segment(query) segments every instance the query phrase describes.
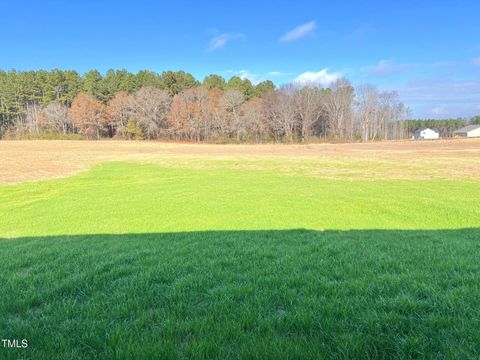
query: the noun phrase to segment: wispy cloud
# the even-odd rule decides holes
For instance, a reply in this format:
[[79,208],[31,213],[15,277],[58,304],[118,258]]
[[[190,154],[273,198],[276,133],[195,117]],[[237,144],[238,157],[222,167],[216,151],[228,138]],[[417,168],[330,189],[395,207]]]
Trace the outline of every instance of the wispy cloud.
[[246,39],[245,35],[241,33],[223,33],[214,37],[209,41],[208,46],[206,50],[208,52],[212,52],[221,48],[225,47],[228,42],[234,40],[242,39]]
[[437,68],[450,67],[455,65],[455,62],[451,61],[438,61],[428,64],[429,67]]
[[279,41],[282,42],[288,42],[297,40],[306,36],[311,33],[316,28],[316,24],[314,20],[310,22],[306,23],[298,26],[288,32],[281,37],[280,37]]
[[392,61],[394,60],[381,59],[378,64],[365,67],[362,69],[370,75],[377,76],[384,76],[393,74],[401,72],[405,70],[413,68],[417,66],[416,64],[397,64]]
[[414,117],[426,118],[465,117],[469,117],[479,113],[480,95],[480,80],[472,80],[458,81],[442,77],[428,77],[423,79],[411,81],[402,85],[397,84],[382,88],[385,90],[397,90],[402,100],[408,106],[412,108]]
[[440,105],[442,106],[433,107],[435,108],[430,109],[430,114],[437,116],[440,116],[449,114],[449,110],[448,109],[446,106]]
[[375,30],[371,23],[363,23],[359,26],[349,34],[348,34],[347,38],[354,40],[363,40],[367,34]]
[[476,57],[478,58],[473,58],[471,61],[472,64],[476,66],[480,66],[480,57]]
[[293,82],[299,84],[308,84],[319,85],[323,87],[327,87],[341,77],[340,73],[333,72],[329,72],[329,69],[325,68],[317,72],[308,71],[301,74],[294,79]]

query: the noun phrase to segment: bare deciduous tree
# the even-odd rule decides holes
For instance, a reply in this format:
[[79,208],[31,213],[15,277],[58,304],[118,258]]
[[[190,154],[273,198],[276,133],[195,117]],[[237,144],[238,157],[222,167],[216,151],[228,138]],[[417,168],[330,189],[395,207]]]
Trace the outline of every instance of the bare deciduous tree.
[[[304,142],[307,137],[311,136],[313,127],[318,120],[320,119],[324,106],[322,99],[322,92],[319,88],[306,86],[295,91],[294,97],[296,112],[299,120],[301,141]],[[323,126],[323,130],[325,131],[325,126]]]
[[230,126],[232,133],[234,133],[238,142],[243,131],[243,128],[241,122],[239,110],[240,106],[245,102],[245,97],[242,93],[237,90],[233,89],[227,89],[223,95],[222,100],[223,109],[225,110],[225,121],[227,121]]
[[167,123],[167,115],[171,101],[171,99],[165,91],[152,86],[148,86],[140,89],[133,95],[132,110],[132,114],[142,129],[144,134],[147,139],[158,139],[162,134],[166,135]]
[[267,120],[276,141],[280,141],[283,136],[289,141],[293,141],[294,132],[298,124],[298,119],[296,113],[296,106],[294,97],[295,89],[291,84],[283,87],[277,91],[266,94],[263,102]]
[[40,122],[41,126],[49,130],[52,130],[59,133],[66,134],[73,131],[73,124],[70,118],[67,106],[62,103],[56,102],[52,102],[47,105],[43,110],[40,117]]
[[378,115],[378,96],[379,98],[378,90],[374,86],[370,85],[362,85],[357,88],[356,95],[357,93],[356,101],[357,113],[356,115],[360,132],[361,132],[362,141],[366,142],[370,139],[373,133],[372,129],[375,127],[377,121]]
[[334,82],[328,91],[325,91],[323,98],[324,102],[324,107],[328,123],[329,135],[337,139],[346,139],[351,140],[353,136],[353,119],[352,106],[354,98],[354,90],[348,80],[341,78]]
[[263,107],[263,102],[261,98],[252,98],[241,106],[241,113],[242,123],[244,127],[245,135],[245,139],[250,141],[259,142],[267,136],[267,129],[266,121],[264,116]]

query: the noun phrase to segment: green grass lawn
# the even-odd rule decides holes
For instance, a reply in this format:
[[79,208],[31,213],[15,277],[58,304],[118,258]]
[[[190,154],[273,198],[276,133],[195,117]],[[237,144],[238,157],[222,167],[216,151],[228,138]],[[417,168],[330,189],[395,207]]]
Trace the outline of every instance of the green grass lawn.
[[330,180],[308,175],[280,173],[266,170],[217,168],[189,169],[127,163],[106,163],[71,178],[13,185],[0,186],[0,338],[28,339],[29,348],[17,350],[0,348],[0,358],[52,359],[57,358],[319,358],[436,358],[479,359],[480,352],[480,183],[472,180]]

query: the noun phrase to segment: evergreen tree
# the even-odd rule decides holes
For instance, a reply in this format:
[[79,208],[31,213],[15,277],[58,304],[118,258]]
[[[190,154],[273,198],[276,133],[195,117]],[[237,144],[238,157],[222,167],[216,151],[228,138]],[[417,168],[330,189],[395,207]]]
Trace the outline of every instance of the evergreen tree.
[[218,75],[213,74],[206,76],[203,80],[202,85],[208,90],[210,90],[216,88],[223,90],[225,88],[226,84],[225,79]]
[[255,94],[255,89],[249,79],[242,79],[238,76],[234,76],[229,79],[229,80],[226,86],[226,89],[231,89],[236,90],[240,92],[248,99],[254,96]]
[[268,80],[258,83],[255,87],[254,94],[254,95],[258,97],[262,97],[265,94],[274,90],[275,88],[275,86],[272,81]]

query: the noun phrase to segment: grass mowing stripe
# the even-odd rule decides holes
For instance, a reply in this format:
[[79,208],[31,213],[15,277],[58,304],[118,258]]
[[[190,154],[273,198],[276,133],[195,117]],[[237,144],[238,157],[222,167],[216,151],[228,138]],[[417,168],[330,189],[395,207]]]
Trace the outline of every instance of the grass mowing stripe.
[[35,235],[162,232],[168,231],[283,229],[302,228],[319,229],[433,229],[474,227],[480,225],[480,188],[476,182],[439,180],[372,181],[329,180],[312,177],[277,175],[269,172],[241,170],[169,169],[148,165],[114,163],[101,165],[82,175],[67,179],[0,187],[0,211],[3,215],[0,227],[0,237],[14,237]]

